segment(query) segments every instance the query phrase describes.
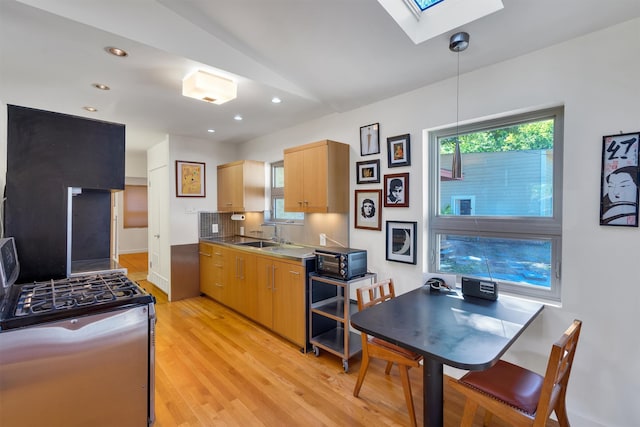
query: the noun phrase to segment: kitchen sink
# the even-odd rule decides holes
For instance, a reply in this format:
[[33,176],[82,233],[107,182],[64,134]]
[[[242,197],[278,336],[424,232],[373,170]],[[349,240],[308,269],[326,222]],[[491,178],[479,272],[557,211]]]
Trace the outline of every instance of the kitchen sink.
[[283,244],[279,245],[269,245],[273,247],[268,247],[269,250],[274,251],[282,251],[300,249],[304,248],[304,246],[300,246],[291,244]]
[[263,248],[275,246],[278,246],[279,244],[274,242],[262,241],[256,241],[252,242],[241,243],[238,245],[244,246],[248,246],[258,248]]

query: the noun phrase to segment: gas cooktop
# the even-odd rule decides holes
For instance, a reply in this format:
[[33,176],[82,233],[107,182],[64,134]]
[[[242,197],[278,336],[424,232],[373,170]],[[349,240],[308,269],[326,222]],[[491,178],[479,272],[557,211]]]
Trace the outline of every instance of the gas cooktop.
[[138,285],[120,272],[112,273],[84,275],[55,280],[13,285],[11,291],[6,295],[3,304],[0,321],[0,330],[9,329],[71,317],[89,314],[108,309],[135,304],[147,304],[153,302],[153,297]]

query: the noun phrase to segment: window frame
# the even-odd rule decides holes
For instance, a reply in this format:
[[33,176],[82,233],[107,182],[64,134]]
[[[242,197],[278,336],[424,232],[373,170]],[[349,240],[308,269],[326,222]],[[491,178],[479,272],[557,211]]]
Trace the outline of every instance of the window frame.
[[284,169],[284,159],[270,163],[270,217],[268,222],[275,223],[302,224],[304,223],[304,213],[301,213],[302,217],[301,219],[282,218],[276,217],[276,200],[280,199],[284,200],[284,183],[282,187],[276,187],[275,182],[276,176],[275,169],[280,167]]
[[[475,237],[492,237],[511,239],[547,240],[551,242],[551,256],[550,289],[542,289],[538,286],[530,286],[485,277],[497,282],[501,292],[555,302],[560,302],[561,292],[562,215],[562,183],[564,107],[557,107],[511,115],[428,132],[429,176],[428,216],[428,226],[425,231],[429,247],[427,264],[429,272],[439,272],[439,236],[448,234]],[[545,217],[506,216],[440,215],[440,162],[439,139],[464,134],[486,131],[550,118],[554,118],[553,173],[553,204],[551,216]]]

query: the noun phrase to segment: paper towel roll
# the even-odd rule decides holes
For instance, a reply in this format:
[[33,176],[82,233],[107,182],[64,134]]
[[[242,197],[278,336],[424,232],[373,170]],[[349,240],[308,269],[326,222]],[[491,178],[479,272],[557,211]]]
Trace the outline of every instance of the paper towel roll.
[[238,221],[245,220],[245,215],[243,214],[234,214],[231,216],[231,220]]

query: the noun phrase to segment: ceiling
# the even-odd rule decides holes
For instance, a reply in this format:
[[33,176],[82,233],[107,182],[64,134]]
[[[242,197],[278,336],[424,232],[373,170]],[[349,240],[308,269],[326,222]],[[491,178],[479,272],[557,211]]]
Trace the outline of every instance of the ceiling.
[[[449,36],[460,29],[471,34],[470,48],[460,56],[460,72],[464,73],[640,16],[640,0],[503,0],[504,9],[416,45],[376,0],[0,0],[0,102],[127,124],[127,150],[144,150],[162,140],[166,133],[226,143],[238,143],[326,115],[344,112],[455,76],[457,68],[456,55],[448,50]],[[214,105],[181,96],[181,81],[188,73],[198,68],[215,71],[238,82],[238,98],[222,105]],[[130,52],[125,59],[106,54],[106,46],[115,46]],[[95,83],[107,84],[112,90],[100,91],[91,86]],[[282,98],[281,104],[270,103],[273,95]],[[93,106],[99,111],[89,114],[83,106]],[[237,114],[244,116],[242,122],[232,119]]]

